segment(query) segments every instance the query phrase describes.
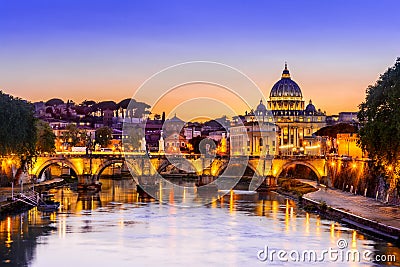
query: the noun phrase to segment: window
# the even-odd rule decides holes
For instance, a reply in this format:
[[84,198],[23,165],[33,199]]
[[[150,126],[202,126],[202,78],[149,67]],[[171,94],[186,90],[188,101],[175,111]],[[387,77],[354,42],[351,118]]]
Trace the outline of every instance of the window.
[[263,146],[263,139],[261,137],[259,140],[259,146]]

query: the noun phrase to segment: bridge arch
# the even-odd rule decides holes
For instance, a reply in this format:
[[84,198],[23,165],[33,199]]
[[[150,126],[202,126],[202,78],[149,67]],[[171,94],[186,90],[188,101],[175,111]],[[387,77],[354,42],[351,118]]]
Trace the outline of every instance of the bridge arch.
[[122,164],[126,161],[123,159],[110,159],[112,160],[107,160],[103,162],[102,163],[97,169],[95,173],[96,177],[97,181],[98,180],[103,171],[108,167],[112,165],[118,163],[122,163]]
[[252,171],[256,176],[260,176],[260,175],[257,169],[253,166],[250,164],[234,163],[232,164],[226,163],[221,165],[220,165],[213,176],[219,176],[223,174],[226,170],[228,168],[237,167],[241,168],[245,167],[245,171],[243,175],[245,175],[248,170]]
[[168,166],[173,166],[173,169],[177,169],[178,171],[182,170],[183,172],[188,171],[191,173],[198,173],[198,171],[192,161],[190,161],[185,159],[185,160],[173,162],[172,160],[172,162],[168,160],[163,160],[156,169],[157,171],[157,173],[161,174],[161,172],[167,171]]
[[167,166],[172,164],[166,159],[161,159],[158,165],[159,166],[155,166],[156,168],[157,173],[161,173],[162,171],[166,170]]
[[304,161],[292,161],[285,163],[276,173],[275,177],[279,177],[282,172],[283,171],[292,166],[301,165],[305,166],[312,170],[317,177],[318,181],[320,181],[323,175],[314,165],[308,162]]
[[59,164],[59,163],[67,165],[68,167],[74,171],[76,175],[80,175],[79,171],[77,169],[74,165],[73,163],[72,163],[68,160],[64,158],[55,158],[51,159],[50,159],[44,162],[39,166],[34,174],[37,178],[41,177],[43,173],[49,166]]

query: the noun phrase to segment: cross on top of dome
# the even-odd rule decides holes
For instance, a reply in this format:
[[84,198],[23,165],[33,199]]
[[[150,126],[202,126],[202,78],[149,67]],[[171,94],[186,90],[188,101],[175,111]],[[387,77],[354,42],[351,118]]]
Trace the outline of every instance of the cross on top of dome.
[[290,80],[290,74],[288,69],[287,68],[287,62],[285,62],[285,69],[284,69],[282,74],[282,78],[289,78]]

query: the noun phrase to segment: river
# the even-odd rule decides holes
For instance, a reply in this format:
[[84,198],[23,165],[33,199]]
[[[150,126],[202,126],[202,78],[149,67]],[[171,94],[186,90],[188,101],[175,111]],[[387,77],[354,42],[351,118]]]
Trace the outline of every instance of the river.
[[[57,200],[63,205],[58,212],[47,214],[33,209],[20,215],[3,218],[0,223],[0,266],[97,266],[247,266],[292,265],[297,258],[296,264],[307,266],[307,251],[315,251],[319,265],[336,266],[341,263],[350,266],[372,266],[377,264],[367,260],[383,255],[396,255],[397,262],[391,262],[386,264],[400,264],[400,249],[392,244],[364,234],[333,221],[322,219],[317,215],[305,212],[293,201],[274,193],[254,193],[235,191],[208,205],[189,208],[178,207],[160,203],[154,200],[142,199],[138,196],[134,182],[130,180],[120,180],[102,179],[103,187],[101,192],[96,194],[80,194],[67,187],[51,190]],[[368,252],[368,258],[349,262],[339,256],[352,249],[361,253]],[[324,255],[322,250],[338,250],[338,255]],[[280,249],[282,254],[278,257]]]

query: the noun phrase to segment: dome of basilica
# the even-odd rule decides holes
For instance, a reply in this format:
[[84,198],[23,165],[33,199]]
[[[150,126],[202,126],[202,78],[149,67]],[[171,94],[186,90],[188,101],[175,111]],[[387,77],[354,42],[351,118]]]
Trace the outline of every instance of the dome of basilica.
[[272,88],[270,93],[270,97],[302,97],[302,93],[300,88],[296,82],[291,79],[289,71],[287,68],[287,64],[285,64],[285,68],[282,74],[282,79],[275,83],[275,84]]
[[307,104],[305,111],[307,115],[309,114],[313,114],[318,112],[317,111],[314,105],[313,106],[311,99],[308,105]]
[[260,102],[256,109],[256,111],[258,111],[265,112],[267,109],[265,105],[263,103],[261,99]]

